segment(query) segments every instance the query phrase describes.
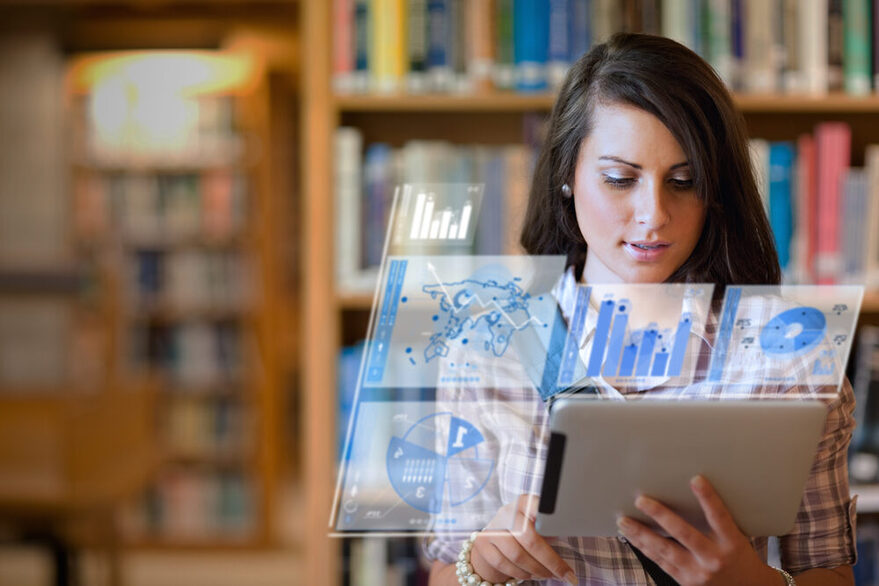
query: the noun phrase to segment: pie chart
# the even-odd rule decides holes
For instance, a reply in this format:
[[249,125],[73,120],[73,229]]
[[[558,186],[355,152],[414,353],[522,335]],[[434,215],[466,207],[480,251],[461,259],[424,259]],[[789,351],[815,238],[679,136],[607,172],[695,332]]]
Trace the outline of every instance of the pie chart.
[[800,353],[812,348],[823,339],[826,329],[826,319],[823,313],[814,307],[800,307],[787,310],[777,315],[768,322],[761,332],[760,337],[761,347],[765,353],[779,355]]
[[438,514],[468,501],[484,488],[494,468],[494,460],[489,457],[480,457],[480,445],[486,456],[485,437],[475,426],[450,412],[442,412],[423,417],[412,425],[402,437],[394,436],[390,439],[386,461],[389,480],[396,493],[409,505],[422,512]]

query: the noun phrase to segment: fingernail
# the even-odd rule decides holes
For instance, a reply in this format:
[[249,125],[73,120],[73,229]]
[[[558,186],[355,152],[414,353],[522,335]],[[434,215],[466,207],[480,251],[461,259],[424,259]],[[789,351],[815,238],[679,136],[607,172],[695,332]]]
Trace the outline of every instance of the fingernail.
[[692,488],[700,493],[704,491],[706,487],[704,476],[698,475],[692,478],[690,482]]
[[569,571],[566,575],[565,573],[564,579],[567,583],[572,585],[576,585],[578,584],[578,580],[576,575],[575,575],[573,571]]
[[646,512],[653,507],[653,501],[649,498],[642,495],[636,498],[635,502],[635,506],[640,510]]
[[627,517],[622,516],[617,519],[617,524],[618,528],[624,532],[631,531],[634,527],[633,522]]

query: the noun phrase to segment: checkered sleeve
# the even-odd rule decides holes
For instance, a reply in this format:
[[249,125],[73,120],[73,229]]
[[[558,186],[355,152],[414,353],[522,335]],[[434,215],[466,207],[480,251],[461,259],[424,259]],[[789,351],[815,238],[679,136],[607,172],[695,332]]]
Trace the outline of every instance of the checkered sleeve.
[[784,567],[793,573],[817,567],[829,568],[856,563],[855,538],[855,503],[849,493],[847,458],[847,451],[855,423],[853,418],[854,398],[851,384],[845,380],[837,397],[829,401],[825,427],[806,486],[793,531],[787,535],[780,537],[781,562]]

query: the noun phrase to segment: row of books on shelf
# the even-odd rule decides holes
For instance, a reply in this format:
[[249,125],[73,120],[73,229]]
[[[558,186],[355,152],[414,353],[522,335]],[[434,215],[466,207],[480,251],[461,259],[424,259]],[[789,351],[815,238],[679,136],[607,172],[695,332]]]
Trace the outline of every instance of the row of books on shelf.
[[253,342],[247,332],[236,322],[215,322],[193,321],[174,325],[147,323],[133,325],[130,329],[130,361],[133,370],[149,370],[161,374],[170,386],[183,392],[195,393],[213,388],[223,388],[242,380],[246,367],[247,356],[253,354]]
[[78,237],[85,242],[118,238],[130,246],[163,247],[182,242],[214,242],[227,240],[241,235],[246,225],[248,212],[248,193],[246,180],[242,173],[230,170],[214,169],[196,173],[145,172],[81,173],[77,175],[74,190],[74,228]]
[[862,167],[851,167],[851,129],[846,123],[827,122],[817,125],[813,134],[802,135],[792,142],[753,140],[751,144],[755,167],[787,282],[818,283],[859,283],[874,287],[879,285],[879,197],[879,145],[868,145],[865,150],[865,161]]
[[234,97],[229,95],[187,95],[135,86],[127,86],[122,82],[99,86],[75,106],[82,109],[76,118],[83,121],[76,137],[77,152],[83,155],[80,163],[89,166],[103,167],[152,166],[203,166],[232,164],[242,161],[245,146],[242,133],[237,126]]
[[188,311],[241,313],[253,304],[255,284],[251,262],[244,252],[236,250],[205,250],[181,249],[170,252],[150,250],[141,250],[131,254],[125,292],[131,307],[139,311],[147,311],[169,309],[185,316]]
[[822,93],[835,89],[862,96],[879,87],[877,16],[879,3],[874,0],[334,0],[334,85],[338,92],[452,91],[465,92],[493,88],[535,92],[559,86],[569,66],[595,43],[603,42],[617,31],[657,33],[678,40],[707,59],[731,88],[745,91]]
[[163,539],[195,540],[225,538],[232,541],[246,539],[251,536],[257,521],[257,496],[253,482],[243,470],[222,470],[175,466],[166,466],[160,473],[156,482],[147,492],[145,497],[127,511],[124,520],[126,534],[142,538],[159,537]]
[[212,460],[222,463],[236,460],[241,461],[248,455],[249,421],[250,412],[242,397],[212,397],[208,400],[175,393],[174,398],[165,405],[161,433],[165,444],[173,456],[184,458]]
[[342,127],[337,130],[335,141],[336,276],[339,291],[370,291],[375,282],[375,269],[381,262],[388,219],[395,187],[403,183],[485,183],[485,189],[473,247],[475,254],[509,254],[518,250],[517,238],[527,203],[531,172],[535,161],[536,148],[530,144],[506,145],[456,145],[440,141],[411,141],[397,149],[383,143],[372,143],[364,149],[361,133],[356,128]]

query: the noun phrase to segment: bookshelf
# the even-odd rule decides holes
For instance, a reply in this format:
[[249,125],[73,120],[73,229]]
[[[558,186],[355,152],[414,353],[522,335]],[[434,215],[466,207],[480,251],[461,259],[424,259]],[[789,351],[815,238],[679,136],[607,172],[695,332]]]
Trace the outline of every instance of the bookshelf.
[[[304,365],[305,411],[310,415],[305,431],[306,459],[306,493],[309,506],[307,525],[306,580],[338,585],[343,567],[341,543],[326,536],[337,471],[333,448],[336,440],[336,397],[326,389],[336,389],[336,363],[339,347],[364,335],[373,294],[338,291],[334,283],[333,132],[339,126],[355,126],[362,132],[364,144],[380,140],[396,147],[413,138],[445,140],[455,143],[501,143],[524,140],[521,123],[524,115],[548,115],[555,97],[551,93],[523,94],[505,91],[483,91],[466,94],[339,94],[332,91],[333,14],[331,6],[303,3],[303,43],[316,57],[303,63],[303,175],[305,241],[309,244],[305,253],[304,331],[310,349]],[[826,120],[843,120],[853,125],[852,164],[861,164],[865,145],[879,140],[879,97],[875,94],[861,97],[833,92],[821,96],[766,93],[736,94],[735,99],[748,124],[751,135],[774,140],[795,140],[800,133],[812,132],[817,123]],[[879,314],[879,291],[868,291],[861,312]],[[326,331],[327,335],[317,340],[307,332]],[[857,487],[864,494],[873,494],[873,487]]]
[[[128,506],[122,518],[125,543],[150,548],[256,547],[272,544],[278,471],[280,367],[278,331],[283,315],[277,280],[276,214],[269,159],[263,147],[270,140],[269,87],[262,63],[253,55],[224,51],[153,52],[125,51],[73,57],[68,74],[66,114],[70,126],[72,235],[78,255],[99,268],[112,321],[106,325],[113,336],[113,375],[124,380],[144,376],[157,381],[155,437],[161,457],[146,491]],[[187,79],[170,75],[161,80],[143,71],[197,66],[216,77],[194,90]]]

